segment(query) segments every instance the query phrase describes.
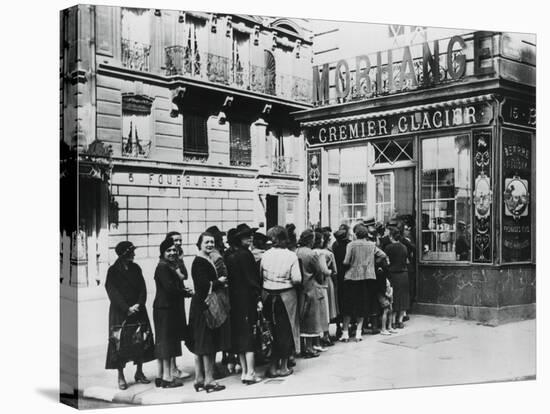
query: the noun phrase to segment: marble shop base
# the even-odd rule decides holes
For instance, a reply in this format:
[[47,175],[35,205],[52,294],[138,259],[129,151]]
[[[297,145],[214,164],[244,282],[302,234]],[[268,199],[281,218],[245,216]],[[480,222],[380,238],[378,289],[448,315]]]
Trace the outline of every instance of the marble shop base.
[[497,326],[506,323],[521,320],[536,318],[536,303],[517,305],[512,305],[500,307],[483,307],[477,306],[455,305],[427,303],[414,303],[412,312],[421,314],[445,317],[454,317],[469,320],[476,320],[483,324],[491,326]]

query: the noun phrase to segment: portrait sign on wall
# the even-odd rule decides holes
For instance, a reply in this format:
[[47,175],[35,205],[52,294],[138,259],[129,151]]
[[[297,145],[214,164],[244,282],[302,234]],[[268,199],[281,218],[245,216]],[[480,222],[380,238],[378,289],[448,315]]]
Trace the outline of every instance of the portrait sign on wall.
[[523,132],[507,129],[503,129],[502,135],[503,155],[503,180],[502,187],[503,191],[502,206],[502,261],[506,263],[531,261],[531,214],[530,197],[532,156],[531,145],[531,133]]
[[307,182],[308,193],[307,195],[308,203],[307,207],[308,225],[312,227],[316,227],[320,225],[321,219],[321,150],[317,149],[317,150],[308,151],[307,161],[308,159],[307,169],[308,173]]
[[491,212],[492,196],[492,164],[491,160],[492,136],[490,130],[479,130],[474,132],[474,137],[473,141],[474,149],[473,167],[474,189],[474,216],[473,221],[474,225],[473,242],[473,261],[483,263],[492,262],[492,255],[493,249],[492,244],[492,216]]

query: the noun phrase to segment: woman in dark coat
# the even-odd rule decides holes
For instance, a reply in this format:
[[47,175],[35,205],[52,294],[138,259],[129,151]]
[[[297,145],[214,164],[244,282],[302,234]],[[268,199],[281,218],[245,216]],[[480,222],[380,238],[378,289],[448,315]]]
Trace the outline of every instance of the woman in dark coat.
[[190,325],[190,340],[188,344],[189,349],[195,354],[195,382],[194,386],[196,391],[205,390],[209,392],[224,390],[225,386],[214,382],[214,365],[216,352],[229,350],[231,346],[230,335],[230,324],[229,317],[219,328],[211,329],[207,326],[204,311],[208,309],[205,300],[211,290],[224,289],[227,283],[227,277],[223,276],[219,277],[214,264],[211,259],[211,255],[215,247],[214,238],[211,234],[206,232],[201,234],[197,243],[199,251],[192,264],[191,272],[194,284],[195,294],[191,300],[189,321]]
[[409,286],[409,282],[407,270],[407,264],[408,252],[406,246],[399,241],[401,237],[400,229],[395,228],[390,229],[390,236],[391,243],[385,247],[385,251],[389,260],[389,268],[390,282],[393,288],[393,322],[397,328],[404,328],[403,319],[405,312],[410,307]]
[[[115,248],[118,258],[108,270],[106,278],[105,287],[110,301],[109,316],[109,334],[114,327],[119,327],[125,322],[129,324],[142,323],[145,331],[152,335],[149,320],[145,306],[147,296],[146,287],[141,268],[133,262],[135,255],[135,247],[130,241],[122,241]],[[123,372],[126,362],[133,360],[136,365],[135,382],[147,384],[150,382],[145,376],[142,370],[142,364],[153,360],[153,345],[145,349],[143,354],[132,357],[120,355],[116,350],[116,344],[110,339],[107,354],[106,369],[118,369],[118,384],[120,389],[124,390],[128,388]]]
[[253,231],[247,224],[239,224],[233,237],[236,243],[226,253],[224,257],[228,272],[229,293],[231,308],[230,318],[232,339],[232,351],[238,354],[242,368],[241,381],[246,384],[253,384],[261,381],[255,375],[254,344],[253,328],[256,323],[258,311],[262,310],[261,293],[261,285],[259,271],[255,258],[249,248],[252,243]]
[[186,325],[181,313],[181,303],[187,294],[183,284],[183,280],[176,271],[178,256],[178,250],[172,238],[167,238],[160,244],[160,259],[155,272],[156,295],[153,305],[153,316],[157,341],[155,349],[155,355],[162,367],[162,377],[158,385],[164,388],[174,388],[184,384],[175,380],[175,373],[172,368],[172,359],[182,355],[181,340],[185,335]]
[[344,276],[348,268],[349,267],[343,264],[346,253],[346,248],[350,241],[349,238],[349,229],[347,225],[341,225],[339,230],[334,234],[336,241],[332,244],[332,249],[334,256],[337,270],[336,283],[336,290],[338,309],[337,311],[338,315],[336,319],[336,338],[339,339],[342,334],[342,330],[343,314],[342,310],[344,305]]

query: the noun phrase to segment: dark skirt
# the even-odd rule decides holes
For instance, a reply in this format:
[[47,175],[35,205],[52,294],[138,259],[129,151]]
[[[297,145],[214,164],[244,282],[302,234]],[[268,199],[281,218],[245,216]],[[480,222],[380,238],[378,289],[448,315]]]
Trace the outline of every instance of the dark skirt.
[[408,272],[400,272],[398,273],[390,273],[390,281],[393,288],[393,310],[396,312],[408,310],[410,306],[410,302],[409,281]]
[[191,308],[189,322],[189,333],[186,345],[190,351],[196,355],[205,355],[214,354],[220,351],[230,351],[231,347],[231,331],[230,318],[228,317],[224,323],[219,328],[211,329],[207,326],[205,317],[201,309],[203,307],[195,303],[198,299],[194,296],[191,303]]
[[264,308],[263,313],[266,319],[271,322],[273,338],[272,349],[272,359],[285,359],[291,356],[295,352],[294,339],[291,324],[289,320],[288,313],[280,296],[269,292],[264,304]]
[[151,336],[150,341],[147,341],[151,345],[146,347],[141,355],[135,356],[121,355],[116,349],[116,345],[113,341],[109,340],[108,345],[105,368],[108,369],[123,369],[127,363],[132,361],[136,364],[142,364],[151,361],[155,359],[154,352],[154,343],[152,339],[152,332],[148,316],[146,311],[142,310],[132,316],[128,316],[126,319],[127,324],[144,323],[145,325],[145,329],[151,332]]
[[377,288],[376,280],[372,279],[355,281],[351,280],[345,280],[343,286],[343,293],[342,314],[346,316],[355,317],[364,317],[378,313]]
[[183,355],[182,354],[181,341],[181,316],[178,308],[175,309],[155,308],[153,310],[153,317],[155,328],[156,339],[155,350],[155,357],[158,359],[166,359]]
[[[253,332],[253,328],[256,323],[257,319],[256,303],[254,303],[254,310],[247,313],[249,314],[231,313],[231,352],[239,354],[239,353],[254,352],[255,350],[255,345]],[[232,308],[231,312],[233,312]]]

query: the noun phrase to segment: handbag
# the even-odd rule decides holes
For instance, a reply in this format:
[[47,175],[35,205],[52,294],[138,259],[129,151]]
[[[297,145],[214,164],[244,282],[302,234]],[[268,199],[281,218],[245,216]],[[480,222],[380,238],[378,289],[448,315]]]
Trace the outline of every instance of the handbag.
[[210,282],[210,289],[205,301],[207,308],[204,312],[207,327],[211,329],[219,328],[227,319],[229,312],[229,300],[228,296],[224,290],[217,291],[213,291],[212,282]]
[[263,315],[262,311],[258,311],[258,317],[256,323],[253,327],[253,334],[256,343],[257,353],[264,361],[269,359],[272,353],[273,339],[272,329],[271,324]]
[[135,323],[128,323],[127,319],[120,325],[114,325],[111,329],[109,340],[111,346],[114,353],[113,357],[120,361],[139,360],[149,351],[154,347],[153,336],[148,323],[139,322]]

